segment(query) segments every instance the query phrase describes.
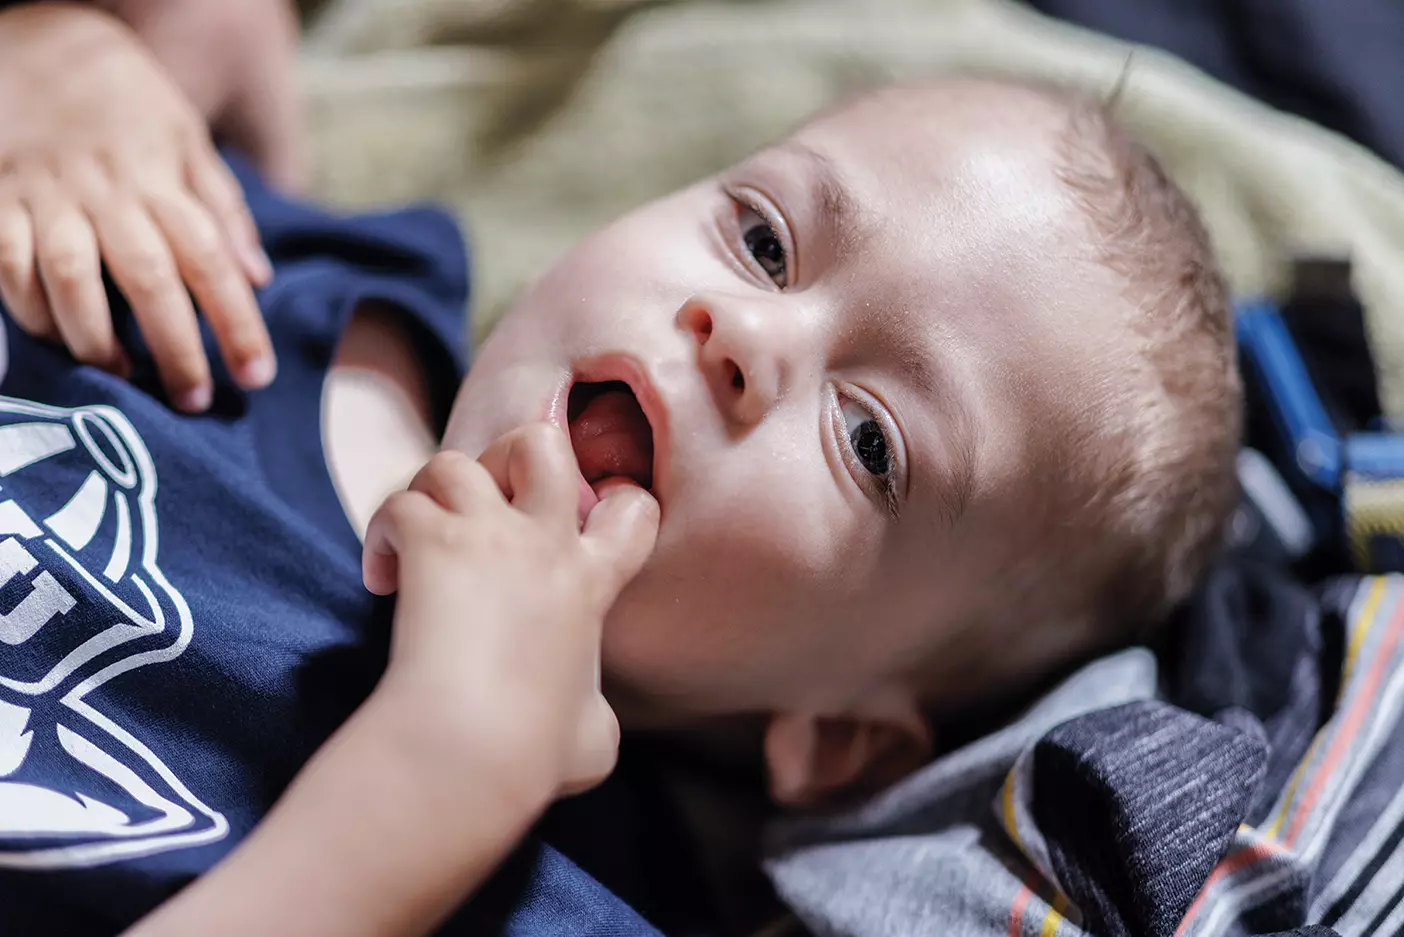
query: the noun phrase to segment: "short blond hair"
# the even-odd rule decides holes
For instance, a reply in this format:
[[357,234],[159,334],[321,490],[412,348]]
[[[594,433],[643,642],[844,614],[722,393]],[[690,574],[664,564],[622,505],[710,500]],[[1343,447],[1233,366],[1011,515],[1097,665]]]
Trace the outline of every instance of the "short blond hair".
[[1240,498],[1235,467],[1241,440],[1243,407],[1228,288],[1206,228],[1188,195],[1170,178],[1154,155],[1120,126],[1111,113],[1112,105],[1076,93],[1048,92],[1066,100],[1069,119],[1061,140],[1059,176],[1076,196],[1095,235],[1098,259],[1124,282],[1126,321],[1134,350],[1125,364],[1132,381],[1108,390],[1105,413],[1116,413],[1115,425],[1098,435],[1098,445],[1068,455],[1083,518],[1070,529],[1090,538],[1084,545],[1083,615],[1090,615],[1093,631],[1109,644],[1144,638],[1189,593],[1222,545],[1225,525]]

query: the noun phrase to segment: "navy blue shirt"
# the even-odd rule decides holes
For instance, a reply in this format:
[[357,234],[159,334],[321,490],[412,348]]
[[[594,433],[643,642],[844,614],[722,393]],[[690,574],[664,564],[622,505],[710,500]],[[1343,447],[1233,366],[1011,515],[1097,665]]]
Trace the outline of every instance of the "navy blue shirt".
[[[463,347],[468,280],[464,242],[450,217],[428,208],[346,219],[284,201],[238,170],[276,273],[259,298],[278,355],[280,376],[265,392],[242,394],[223,371],[207,332],[217,388],[210,412],[193,418],[168,409],[125,302],[111,293],[118,329],[136,364],[131,383],[73,363],[59,347],[33,342],[2,316],[0,336],[0,934],[110,935],[136,920],[228,853],[259,821],[305,761],[370,691],[384,666],[390,605],[369,595],[360,585],[359,547],[326,471],[320,431],[321,390],[339,337],[358,303],[375,298],[399,311],[430,375],[441,424],[466,363]],[[492,928],[515,934],[634,934],[649,930],[629,908],[550,847],[528,846],[493,891],[463,913],[454,931]]]

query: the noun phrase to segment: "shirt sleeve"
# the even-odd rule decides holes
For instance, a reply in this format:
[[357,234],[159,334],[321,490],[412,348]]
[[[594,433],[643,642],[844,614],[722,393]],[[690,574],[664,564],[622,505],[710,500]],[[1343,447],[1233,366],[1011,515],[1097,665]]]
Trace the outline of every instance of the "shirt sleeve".
[[[265,184],[247,161],[229,152],[226,157],[239,182],[274,269],[274,280],[259,298],[282,365],[294,344],[301,358],[326,367],[357,303],[374,299],[399,311],[428,377],[436,429],[442,430],[459,383],[468,368],[469,252],[458,223],[446,211],[427,204],[374,213],[345,215],[286,197]],[[309,341],[321,351],[310,357],[301,353]]]

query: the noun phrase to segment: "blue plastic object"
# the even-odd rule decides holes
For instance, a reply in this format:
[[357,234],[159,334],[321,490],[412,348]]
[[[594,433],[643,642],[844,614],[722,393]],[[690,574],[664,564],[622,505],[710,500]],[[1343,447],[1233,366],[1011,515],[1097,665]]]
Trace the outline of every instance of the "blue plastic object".
[[1304,363],[1276,306],[1266,300],[1242,304],[1238,307],[1235,325],[1238,342],[1261,381],[1270,411],[1302,475],[1311,482],[1332,493],[1339,493],[1342,477],[1342,445],[1308,376]]

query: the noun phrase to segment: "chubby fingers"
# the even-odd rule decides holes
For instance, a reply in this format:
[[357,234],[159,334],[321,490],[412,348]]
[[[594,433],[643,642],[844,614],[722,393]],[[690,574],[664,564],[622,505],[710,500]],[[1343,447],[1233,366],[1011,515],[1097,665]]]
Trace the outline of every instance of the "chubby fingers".
[[577,522],[578,488],[579,471],[569,438],[559,428],[547,423],[537,423],[524,426],[498,439],[478,459],[491,476],[502,493],[516,508],[530,515],[565,519],[573,525]]
[[76,360],[120,373],[125,367],[125,358],[117,341],[102,280],[98,240],[93,224],[80,202],[61,189],[52,178],[36,176],[29,185],[26,199],[32,223],[35,264],[55,329]]
[[442,518],[443,510],[432,497],[420,491],[407,490],[392,494],[372,516],[363,542],[362,575],[364,586],[375,595],[389,595],[399,588],[399,556],[420,530]]
[[582,540],[588,551],[598,559],[608,578],[611,594],[615,595],[637,575],[651,554],[657,539],[661,512],[657,501],[644,489],[628,479],[619,478],[607,481],[600,489],[601,500],[587,516],[582,534]]
[[256,286],[266,285],[272,277],[271,264],[261,245],[256,226],[238,182],[233,174],[210,146],[204,142],[189,158],[187,166],[187,183],[191,192],[207,209],[236,254],[247,279]]
[[111,276],[126,297],[139,324],[170,400],[180,409],[197,413],[208,407],[211,395],[211,379],[194,307],[180,278],[168,239],[153,222],[143,205],[134,199],[116,198],[93,211],[98,236]]
[[434,455],[414,477],[408,487],[408,491],[425,495],[445,510],[458,514],[466,514],[485,501],[502,503],[504,499],[491,475],[476,461],[456,450],[442,450]]
[[0,298],[19,327],[36,338],[55,340],[59,337],[38,271],[33,223],[27,206],[14,191],[0,191]]
[[261,389],[273,380],[275,367],[271,340],[246,273],[230,241],[208,208],[183,191],[165,191],[147,196],[150,214],[172,248],[176,268],[214,331],[225,364],[238,383],[247,390]]

